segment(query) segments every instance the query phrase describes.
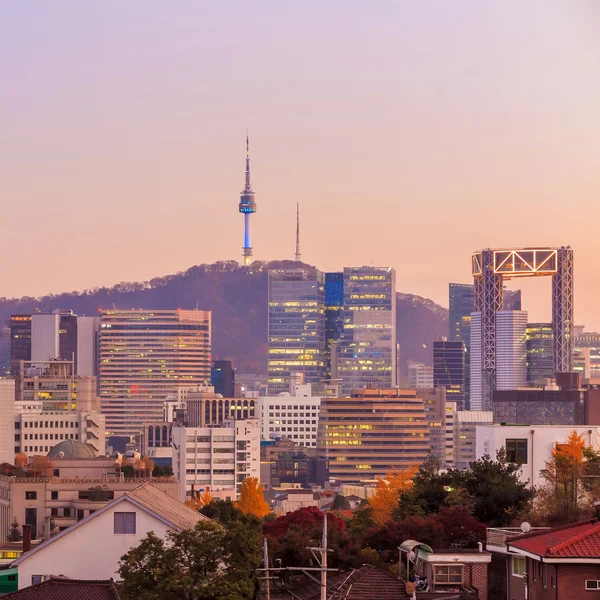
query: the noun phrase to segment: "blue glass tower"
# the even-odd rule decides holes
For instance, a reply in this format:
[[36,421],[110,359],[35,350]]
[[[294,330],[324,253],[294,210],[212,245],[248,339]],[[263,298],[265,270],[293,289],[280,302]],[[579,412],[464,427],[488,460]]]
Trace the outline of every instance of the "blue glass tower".
[[337,344],[340,340],[343,328],[344,283],[343,272],[331,272],[325,274],[325,315],[326,319],[325,323],[326,337],[326,379],[337,379]]
[[251,214],[255,213],[257,209],[254,193],[251,188],[250,177],[249,142],[249,139],[247,135],[246,140],[246,158],[245,187],[241,194],[239,208],[239,212],[244,214],[245,225],[244,234],[243,259],[243,263],[246,267],[251,264],[253,251],[251,244],[250,225],[249,219]]

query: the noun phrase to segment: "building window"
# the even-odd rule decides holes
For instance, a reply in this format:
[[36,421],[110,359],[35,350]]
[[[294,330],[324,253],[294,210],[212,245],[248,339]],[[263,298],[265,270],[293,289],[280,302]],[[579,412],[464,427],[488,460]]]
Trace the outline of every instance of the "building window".
[[518,557],[512,556],[512,572],[513,576],[524,577],[526,570],[526,558],[522,557]]
[[114,512],[114,534],[136,534],[136,512]]
[[58,500],[58,491],[51,491],[51,500]]
[[434,573],[434,581],[435,585],[461,585],[463,581],[463,565],[434,565],[433,569]]
[[600,580],[586,580],[585,583],[585,589],[588,590],[600,590]]
[[37,492],[35,491],[26,491],[25,496],[26,500],[37,500]]
[[506,439],[506,449],[507,459],[509,462],[521,464],[527,464],[527,439]]
[[36,585],[42,583],[43,579],[44,581],[44,576],[40,575],[32,575],[31,579],[32,585]]

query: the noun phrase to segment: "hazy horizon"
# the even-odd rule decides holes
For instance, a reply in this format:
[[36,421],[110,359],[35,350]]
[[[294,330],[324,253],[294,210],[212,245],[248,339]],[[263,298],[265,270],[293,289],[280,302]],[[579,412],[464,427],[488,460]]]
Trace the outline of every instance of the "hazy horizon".
[[[397,291],[417,294],[448,307],[448,282],[470,283],[470,253],[484,247],[573,246],[575,254],[575,321],[591,330],[600,330],[596,296],[600,291],[595,260],[598,244],[592,226],[599,219],[600,168],[600,10],[593,0],[546,0],[487,2],[468,0],[418,3],[339,1],[294,4],[266,2],[178,3],[57,0],[51,4],[14,3],[1,6],[0,64],[3,76],[2,216],[0,234],[3,251],[0,297],[36,296],[151,279],[220,260],[240,260],[244,218],[236,211],[243,184],[245,132],[249,128],[253,186],[259,210],[251,219],[256,260],[293,260],[296,202],[300,202],[302,260],[327,271],[361,264],[392,265],[397,269]],[[545,281],[518,281],[531,321],[550,319],[550,284]]]

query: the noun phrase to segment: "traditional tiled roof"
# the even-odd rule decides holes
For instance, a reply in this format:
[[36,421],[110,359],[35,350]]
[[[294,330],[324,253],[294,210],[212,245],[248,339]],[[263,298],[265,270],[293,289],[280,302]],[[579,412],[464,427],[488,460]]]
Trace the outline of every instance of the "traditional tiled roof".
[[119,594],[115,583],[111,580],[77,580],[55,577],[51,577],[48,581],[16,591],[3,597],[3,598],[15,600],[120,600],[121,596]]
[[567,525],[546,531],[524,535],[510,541],[508,546],[541,556],[551,558],[600,558],[600,523],[596,520],[590,520]]
[[146,482],[125,495],[154,513],[173,524],[176,528],[183,529],[193,528],[200,521],[209,519],[181,502],[161,489],[149,482]]

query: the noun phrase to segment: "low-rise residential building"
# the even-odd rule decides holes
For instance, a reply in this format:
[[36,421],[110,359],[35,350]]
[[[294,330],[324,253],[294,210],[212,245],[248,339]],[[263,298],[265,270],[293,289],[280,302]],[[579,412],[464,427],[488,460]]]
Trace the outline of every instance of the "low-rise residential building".
[[495,457],[498,450],[504,447],[509,461],[521,464],[522,469],[520,475],[521,480],[529,483],[533,486],[537,486],[543,483],[540,472],[551,457],[552,450],[559,444],[566,442],[571,432],[575,431],[584,438],[586,445],[597,448],[600,442],[600,427],[585,426],[521,425],[482,425],[477,427],[476,438],[476,452],[477,458],[487,455]]
[[319,506],[319,499],[318,494],[309,489],[289,489],[275,496],[274,501],[274,508],[275,514],[286,514],[289,512],[293,512],[301,508],[310,507],[312,506],[317,507]]
[[457,410],[457,402],[446,402],[445,417],[446,415],[445,440],[445,465],[447,469],[455,468],[454,434],[455,423]]
[[94,512],[67,529],[52,537],[19,558],[12,564],[18,568],[19,589],[40,583],[56,575],[77,579],[96,580],[119,579],[118,568],[119,560],[128,550],[138,545],[150,530],[163,539],[169,531],[179,531],[194,527],[198,522],[208,519],[153,484],[147,482],[101,506]]
[[259,398],[259,405],[261,424],[261,436],[264,441],[286,437],[301,446],[316,447],[319,410],[322,398],[312,396],[312,386],[307,384],[292,386],[293,394],[285,393],[275,396],[264,396]]
[[219,491],[232,490],[232,496],[236,498],[242,482],[248,477],[260,478],[260,430],[258,418],[238,421],[226,421],[222,426],[208,427],[188,427],[176,426],[172,427],[173,453],[173,470],[180,483],[180,495],[181,499],[190,498],[202,490]]
[[586,598],[596,598],[600,590],[600,521],[593,519],[543,531],[536,531],[510,539],[506,543],[509,553],[506,557],[507,565],[507,598],[518,600],[580,600]]

